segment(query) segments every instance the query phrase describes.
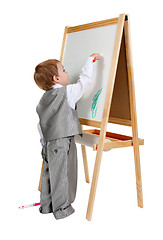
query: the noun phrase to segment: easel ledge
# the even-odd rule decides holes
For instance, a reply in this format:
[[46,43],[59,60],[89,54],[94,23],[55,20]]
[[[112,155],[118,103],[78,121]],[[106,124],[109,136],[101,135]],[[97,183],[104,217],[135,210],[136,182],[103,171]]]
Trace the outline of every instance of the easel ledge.
[[[110,132],[106,132],[105,139],[107,139],[111,141],[109,142],[104,143],[103,151],[109,150],[115,148],[129,147],[133,146],[133,137],[125,135]],[[96,129],[92,129],[88,130],[83,130],[83,132],[93,135],[96,135],[100,136],[100,130]],[[138,141],[139,145],[144,145],[144,139],[142,139],[138,138]],[[93,147],[93,151],[97,151],[98,145],[99,144],[94,144]]]

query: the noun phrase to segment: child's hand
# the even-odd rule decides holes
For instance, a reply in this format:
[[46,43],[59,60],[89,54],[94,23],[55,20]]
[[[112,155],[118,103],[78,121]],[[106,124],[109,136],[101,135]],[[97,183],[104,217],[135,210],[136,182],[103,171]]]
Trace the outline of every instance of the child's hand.
[[99,60],[101,57],[101,55],[97,53],[95,53],[90,56],[96,58],[96,60]]

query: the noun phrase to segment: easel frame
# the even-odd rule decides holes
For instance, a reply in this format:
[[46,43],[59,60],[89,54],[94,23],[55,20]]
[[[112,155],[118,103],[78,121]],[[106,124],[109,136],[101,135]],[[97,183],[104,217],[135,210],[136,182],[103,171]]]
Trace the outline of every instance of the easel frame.
[[[100,128],[100,130],[84,130],[82,131],[90,134],[94,134],[99,135],[99,142],[93,146],[93,150],[97,151],[94,168],[90,192],[86,216],[87,220],[91,221],[92,217],[93,210],[98,180],[102,156],[103,151],[108,149],[126,147],[133,146],[134,153],[135,167],[136,178],[137,198],[138,206],[143,208],[143,201],[142,186],[141,173],[140,160],[139,145],[144,145],[144,140],[138,138],[138,129],[137,124],[136,105],[135,94],[134,79],[132,58],[131,47],[130,26],[129,19],[129,15],[124,14],[120,14],[118,18],[111,19],[78,26],[72,27],[66,26],[64,33],[60,58],[61,63],[63,61],[64,49],[65,49],[66,37],[67,33],[79,31],[96,27],[108,25],[117,23],[117,29],[112,61],[108,83],[103,113],[102,122],[88,120],[79,118],[82,128],[82,130],[84,125]],[[112,117],[109,117],[111,106],[114,87],[115,80],[121,45],[123,33],[125,38],[125,47],[127,67],[129,97],[129,101],[130,109],[131,119],[120,119]],[[132,137],[123,135],[106,132],[108,122],[130,126],[132,127]],[[81,144],[84,165],[85,177],[87,183],[90,183],[89,175],[87,159],[86,150],[86,146]],[[112,142],[105,143],[105,138],[109,138]],[[41,187],[41,177],[40,180],[39,191]]]
[[[98,179],[102,156],[103,150],[107,149],[123,147],[133,146],[134,151],[135,167],[136,178],[137,196],[138,206],[142,208],[143,206],[142,183],[141,176],[140,159],[139,146],[144,144],[144,139],[138,139],[138,129],[137,124],[136,105],[135,94],[134,79],[133,68],[131,48],[130,25],[129,24],[129,15],[121,14],[118,18],[87,24],[69,28],[70,27],[66,27],[65,29],[62,47],[60,60],[62,63],[64,50],[66,39],[66,34],[71,32],[84,30],[99,26],[104,26],[110,24],[118,23],[113,55],[112,59],[112,63],[110,73],[107,90],[103,115],[102,122],[91,121],[84,119],[79,119],[82,125],[88,125],[96,127],[100,127],[99,138],[98,146],[94,146],[94,150],[98,149],[97,150],[96,158],[94,168],[89,199],[88,203],[87,212],[86,216],[87,220],[91,220],[95,198],[96,191]],[[125,46],[126,52],[127,68],[129,89],[129,93],[131,117],[131,121],[125,121],[122,119],[110,119],[109,116],[114,85],[115,80],[118,61],[122,38],[123,30],[125,35]],[[132,137],[124,141],[119,141],[103,144],[106,136],[106,131],[108,120],[110,120],[109,122],[125,125],[132,126]],[[81,145],[82,149],[83,158],[85,173],[86,182],[89,182],[89,176],[87,160],[86,153],[86,147],[83,145]]]

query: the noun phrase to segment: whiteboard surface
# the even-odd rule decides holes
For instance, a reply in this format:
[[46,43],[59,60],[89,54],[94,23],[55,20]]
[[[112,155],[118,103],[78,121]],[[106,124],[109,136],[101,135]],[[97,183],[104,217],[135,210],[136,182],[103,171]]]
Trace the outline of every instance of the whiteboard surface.
[[98,121],[102,121],[103,112],[108,81],[112,59],[117,27],[117,23],[112,25],[104,26],[76,32],[68,33],[65,46],[64,54],[62,63],[69,75],[70,84],[76,83],[82,70],[87,58],[93,53],[99,53],[102,57],[100,60],[95,62],[96,68],[91,87],[86,91],[78,102],[77,107],[78,105],[78,117],[81,118]]

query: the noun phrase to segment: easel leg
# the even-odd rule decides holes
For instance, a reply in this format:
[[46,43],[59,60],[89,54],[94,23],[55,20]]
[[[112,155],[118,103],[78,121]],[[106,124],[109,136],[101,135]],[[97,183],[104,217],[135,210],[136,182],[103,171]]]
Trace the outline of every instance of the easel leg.
[[98,179],[99,173],[101,162],[102,154],[103,150],[99,148],[98,147],[97,151],[95,163],[93,175],[92,180],[90,193],[89,198],[87,210],[86,217],[87,220],[91,221],[92,217],[93,208],[94,204],[96,191]]
[[141,174],[140,159],[139,148],[138,141],[136,141],[135,144],[133,142],[134,147],[133,145],[134,151],[135,166],[136,182],[137,194],[137,198],[138,206],[142,208],[143,208],[143,201],[142,186]]
[[115,80],[116,73],[120,48],[121,41],[122,37],[124,24],[125,14],[122,14],[119,16],[117,29],[115,42],[113,54],[112,58],[112,62],[110,72],[107,89],[103,114],[101,126],[100,134],[97,151],[94,169],[89,199],[86,217],[89,221],[91,220],[92,216],[93,209],[96,191],[99,173],[101,162],[103,150],[106,131],[109,115],[111,104],[111,102]]
[[82,152],[83,158],[84,169],[85,175],[85,179],[87,183],[90,183],[89,174],[88,165],[86,153],[86,147],[83,145],[81,145]]
[[129,14],[128,16],[128,20],[126,21],[125,22],[124,28],[125,32],[125,36],[126,54],[127,63],[128,77],[129,90],[130,100],[130,105],[131,115],[132,125],[133,145],[134,150],[135,168],[136,178],[137,196],[138,206],[142,208],[143,207],[143,203],[142,184],[141,176],[140,157],[139,151],[138,134],[137,119],[136,112],[136,108],[135,91],[134,80],[133,65],[132,61],[131,44],[130,28],[129,21]]
[[42,175],[44,164],[42,160],[42,165],[40,177],[38,189],[41,193],[41,189],[42,179]]

